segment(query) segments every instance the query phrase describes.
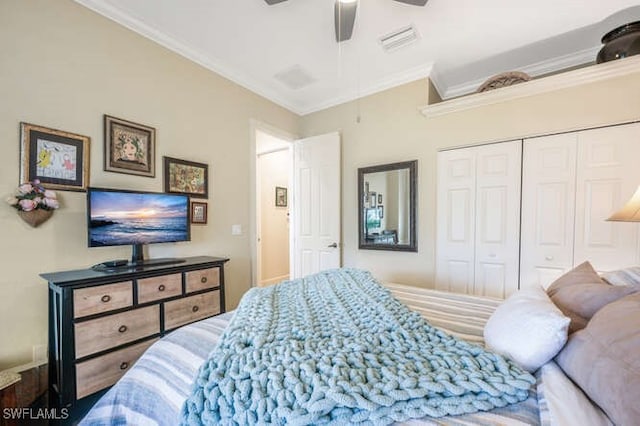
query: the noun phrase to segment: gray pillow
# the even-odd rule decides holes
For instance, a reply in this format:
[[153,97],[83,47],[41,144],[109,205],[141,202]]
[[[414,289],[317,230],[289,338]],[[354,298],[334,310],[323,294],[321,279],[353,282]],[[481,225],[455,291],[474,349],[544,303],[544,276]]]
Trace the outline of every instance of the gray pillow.
[[563,349],[556,357],[556,362],[573,381],[596,403],[601,407],[616,425],[635,425],[640,421],[640,351],[640,292],[625,297],[607,305],[597,312],[588,324],[586,328],[573,334]]
[[565,316],[570,318],[569,334],[584,328],[592,316],[605,305],[629,294],[636,292],[639,288],[624,286],[611,286],[600,278],[589,262],[584,262],[554,281],[547,290],[548,295]]
[[607,282],[612,285],[619,285],[640,286],[640,267],[635,266],[607,272],[602,274],[602,278]]

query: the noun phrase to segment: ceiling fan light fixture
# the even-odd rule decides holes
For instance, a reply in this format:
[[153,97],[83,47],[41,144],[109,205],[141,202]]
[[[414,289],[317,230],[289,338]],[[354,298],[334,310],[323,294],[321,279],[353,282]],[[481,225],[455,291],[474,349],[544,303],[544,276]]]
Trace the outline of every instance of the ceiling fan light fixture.
[[334,20],[336,39],[337,42],[341,42],[350,39],[352,35],[354,26],[357,8],[358,0],[336,0],[334,7]]

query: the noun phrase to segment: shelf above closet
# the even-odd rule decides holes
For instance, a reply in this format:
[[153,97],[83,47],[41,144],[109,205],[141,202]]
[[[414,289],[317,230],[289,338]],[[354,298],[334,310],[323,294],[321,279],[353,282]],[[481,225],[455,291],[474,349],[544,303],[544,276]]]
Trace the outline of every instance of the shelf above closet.
[[515,85],[501,88],[485,92],[472,94],[428,105],[420,108],[421,113],[427,117],[431,118],[462,111],[544,93],[585,84],[601,81],[640,72],[640,54],[620,60],[611,61],[544,77]]

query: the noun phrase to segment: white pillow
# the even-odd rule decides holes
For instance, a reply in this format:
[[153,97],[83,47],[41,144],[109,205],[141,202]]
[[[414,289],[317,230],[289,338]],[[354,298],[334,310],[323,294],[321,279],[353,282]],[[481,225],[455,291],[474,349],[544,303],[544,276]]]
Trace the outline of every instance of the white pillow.
[[567,334],[570,321],[553,303],[541,286],[537,285],[520,290],[513,294],[499,306],[489,319],[484,330],[484,337],[486,346],[495,352],[508,357],[528,371],[533,372],[554,357],[562,348],[567,340]]

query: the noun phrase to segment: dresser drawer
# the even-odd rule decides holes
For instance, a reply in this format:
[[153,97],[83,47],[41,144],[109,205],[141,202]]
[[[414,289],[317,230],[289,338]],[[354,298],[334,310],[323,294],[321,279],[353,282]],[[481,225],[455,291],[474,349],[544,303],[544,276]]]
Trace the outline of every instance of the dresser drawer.
[[138,300],[140,304],[168,298],[181,295],[182,291],[182,273],[177,273],[175,274],[167,275],[141,279],[137,280]]
[[220,313],[220,296],[219,291],[213,291],[169,302],[164,305],[165,319],[165,329],[169,330],[191,322],[199,320]]
[[77,399],[85,397],[114,384],[125,374],[150,345],[159,339],[152,339],[121,350],[116,351],[78,364],[76,366],[76,387]]
[[74,314],[74,318],[78,318],[86,316],[110,311],[131,306],[133,305],[132,286],[132,282],[129,281],[86,288],[77,289],[73,291]]
[[188,293],[218,287],[220,283],[220,268],[215,268],[185,272],[186,280],[186,292]]
[[155,305],[84,322],[74,325],[76,359],[148,336],[155,334],[160,332],[159,313],[159,306]]

